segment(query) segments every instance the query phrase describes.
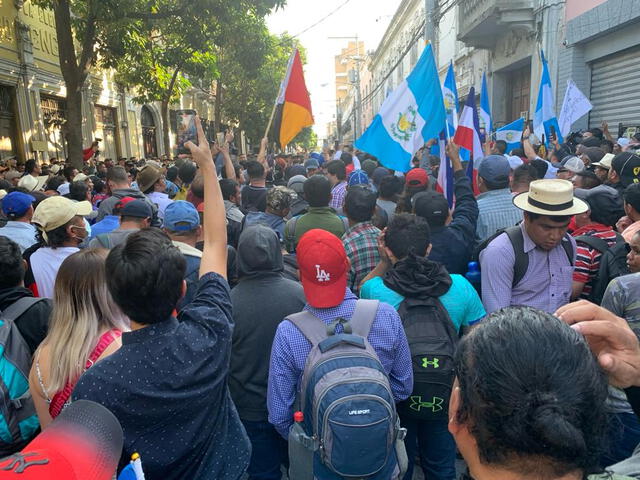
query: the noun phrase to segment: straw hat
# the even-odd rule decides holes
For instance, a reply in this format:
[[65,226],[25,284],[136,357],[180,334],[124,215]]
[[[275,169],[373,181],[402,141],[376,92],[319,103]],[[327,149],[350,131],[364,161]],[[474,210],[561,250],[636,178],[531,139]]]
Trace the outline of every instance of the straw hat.
[[550,179],[546,180],[539,180],[531,182],[529,192],[521,193],[513,198],[514,205],[527,212],[543,215],[552,216],[557,216],[576,215],[588,211],[589,207],[584,201],[574,197],[574,192],[572,183],[566,180],[556,179]]
[[40,191],[48,180],[48,176],[43,176],[35,177],[29,174],[21,178],[17,186],[24,188],[30,192]]
[[612,165],[612,161],[615,157],[615,155],[613,154],[605,154],[599,162],[596,162],[591,165],[593,166],[597,166],[603,168],[607,170],[610,170]]

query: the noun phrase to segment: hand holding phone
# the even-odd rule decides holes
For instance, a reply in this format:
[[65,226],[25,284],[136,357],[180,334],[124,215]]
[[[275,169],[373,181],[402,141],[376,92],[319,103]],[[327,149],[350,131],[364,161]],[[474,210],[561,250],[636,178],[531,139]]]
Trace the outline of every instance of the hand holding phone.
[[198,135],[195,120],[197,115],[195,110],[179,110],[176,112],[177,126],[177,148],[178,154],[190,154],[192,151],[185,147],[186,142],[191,142],[196,145],[198,145]]

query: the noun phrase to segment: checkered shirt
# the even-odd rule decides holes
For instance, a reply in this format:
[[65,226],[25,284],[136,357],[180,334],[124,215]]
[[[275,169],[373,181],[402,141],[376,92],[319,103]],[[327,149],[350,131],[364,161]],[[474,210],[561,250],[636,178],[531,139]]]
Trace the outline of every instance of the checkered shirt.
[[358,296],[360,283],[376,266],[380,260],[380,257],[377,244],[377,240],[381,232],[371,222],[362,222],[351,227],[342,238],[346,253],[351,263],[348,280],[348,287]]

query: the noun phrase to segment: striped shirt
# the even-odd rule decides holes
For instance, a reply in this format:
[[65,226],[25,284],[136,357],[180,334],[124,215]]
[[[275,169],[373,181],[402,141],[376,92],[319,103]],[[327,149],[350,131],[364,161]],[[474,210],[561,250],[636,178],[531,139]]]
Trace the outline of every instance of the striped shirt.
[[380,260],[377,241],[381,231],[369,222],[363,222],[352,226],[345,234],[342,238],[346,253],[351,263],[348,280],[348,286],[354,294],[358,295],[360,283],[376,266]]
[[331,194],[331,199],[328,205],[338,211],[341,211],[343,207],[347,191],[347,181],[342,181],[333,187]]
[[[587,245],[577,239],[576,262],[572,281],[585,284],[582,292],[579,298],[588,299],[593,287],[593,281],[598,273],[602,256],[602,252]],[[616,234],[610,227],[600,224],[591,224],[580,228],[573,232],[573,237],[576,238],[580,236],[592,236],[606,241],[610,248],[616,244]]]
[[509,189],[503,189],[485,192],[476,197],[479,211],[476,233],[479,241],[483,241],[495,234],[498,230],[514,226],[523,220],[523,212],[513,204],[513,196]]
[[[296,397],[299,391],[306,360],[311,350],[311,345],[303,335],[291,322],[285,320],[278,326],[273,343],[269,373],[267,406],[269,413],[269,421],[284,438],[288,438],[289,429],[293,423],[293,408]],[[380,303],[374,320],[368,338],[389,378],[395,401],[402,401],[411,394],[413,387],[413,376],[411,356],[403,326],[395,308],[385,303]],[[304,308],[328,325],[339,317],[350,319],[355,311],[357,297],[347,288],[343,302],[337,307],[322,309],[316,309],[307,304]]]

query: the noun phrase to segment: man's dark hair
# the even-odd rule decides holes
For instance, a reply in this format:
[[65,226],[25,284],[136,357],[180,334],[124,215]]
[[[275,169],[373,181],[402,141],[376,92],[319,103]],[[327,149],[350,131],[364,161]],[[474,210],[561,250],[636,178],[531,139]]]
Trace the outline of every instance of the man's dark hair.
[[236,195],[237,189],[239,185],[235,180],[229,179],[221,179],[219,183],[222,194],[223,200],[230,200],[231,197]]
[[328,206],[331,199],[331,185],[328,179],[322,175],[313,175],[304,182],[303,190],[305,199],[309,204],[310,207],[324,207]]
[[246,170],[250,180],[259,180],[263,178],[265,173],[265,167],[259,162],[254,160],[247,162],[247,166]]
[[524,216],[528,218],[531,221],[536,221],[541,218],[546,217],[557,223],[564,223],[570,221],[572,216],[568,215],[561,216],[551,215],[546,215],[540,214],[524,211]]
[[0,289],[17,287],[23,280],[25,272],[23,260],[20,248],[15,242],[4,236],[0,236]]
[[121,184],[128,183],[129,179],[128,174],[124,167],[120,166],[115,166],[108,170],[107,175],[107,180],[112,182],[116,184]]
[[30,174],[34,171],[37,166],[37,163],[35,159],[30,159],[25,162],[25,172],[26,174]]
[[433,169],[437,167],[439,168],[441,163],[441,160],[439,156],[435,155],[428,155],[428,160],[429,166]]
[[630,185],[624,190],[623,194],[624,202],[628,204],[633,207],[636,211],[640,213],[640,184],[635,183]]
[[46,245],[54,249],[57,248],[63,247],[64,242],[65,242],[70,238],[67,232],[67,228],[73,220],[72,218],[70,221],[65,224],[50,231],[46,232],[47,241],[45,241],[42,231],[38,229],[36,237],[39,243]]
[[430,244],[430,227],[426,220],[413,214],[395,214],[387,226],[384,239],[386,245],[397,259],[402,259],[406,257],[410,254],[421,257],[426,255],[426,251]]
[[605,139],[603,139],[601,143],[601,147],[600,147],[605,153],[611,153],[613,152],[614,144],[611,140]]
[[608,419],[604,403],[607,396],[607,381],[588,345],[580,334],[552,315],[530,307],[520,306],[506,308],[493,313],[468,335],[463,337],[456,351],[454,363],[459,383],[460,402],[456,417],[457,422],[470,427],[479,451],[480,462],[490,466],[507,466],[523,476],[541,478],[559,478],[577,470],[587,476],[600,470],[598,463],[604,448]]
[[167,168],[166,177],[166,179],[173,183],[174,182],[175,182],[178,176],[178,168],[174,166]]
[[495,147],[498,152],[503,155],[505,154],[508,146],[507,147],[507,142],[503,140],[497,140],[495,143]]
[[178,170],[178,176],[184,184],[190,184],[196,176],[197,171],[197,167],[195,163],[187,160],[183,162],[180,166]]
[[343,165],[347,166],[353,163],[353,157],[351,153],[347,152],[343,152],[341,155],[340,160],[345,164]]
[[529,164],[522,164],[515,169],[513,175],[513,184],[529,184],[533,181],[539,179],[538,175],[538,171],[533,165]]
[[516,148],[511,150],[511,154],[514,156],[522,157],[526,157],[525,153],[523,148]]
[[110,292],[119,307],[134,322],[145,325],[155,324],[167,320],[171,315],[181,297],[183,281],[186,269],[186,262],[183,255],[172,243],[169,237],[158,228],[151,228],[141,230],[130,235],[126,242],[115,247],[109,254],[106,261],[107,284]]
[[191,183],[190,189],[193,195],[199,198],[204,199],[204,176],[200,175],[197,175]]
[[76,168],[70,165],[66,166],[63,170],[63,175],[69,183],[73,181],[73,173]]
[[358,185],[349,188],[345,198],[344,209],[345,214],[351,221],[359,223],[371,221],[376,209],[376,202],[377,198],[375,193],[367,186]]
[[380,183],[378,191],[381,199],[393,199],[397,195],[401,193],[403,189],[403,184],[402,180],[398,177],[394,175],[390,175],[383,178]]
[[504,189],[508,187],[510,182],[509,178],[507,177],[506,179],[501,182],[496,182],[485,180],[487,179],[482,178],[485,186],[486,186],[489,191],[500,190]]
[[79,201],[83,201],[87,200],[88,185],[83,181],[75,181],[70,183],[69,188],[69,193],[68,198],[72,200]]
[[62,177],[58,175],[51,177],[46,184],[45,189],[46,190],[53,190],[57,191],[58,187],[63,184],[65,183],[65,179]]
[[346,167],[344,163],[340,160],[335,160],[328,163],[326,168],[328,173],[337,176],[338,180],[342,181],[346,179]]
[[592,170],[587,169],[576,173],[576,178],[579,177],[581,178],[581,188],[586,189],[591,189],[598,186],[602,183],[601,181],[595,174]]
[[604,138],[604,134],[602,130],[599,128],[595,127],[588,130],[594,137],[596,137],[601,140]]

